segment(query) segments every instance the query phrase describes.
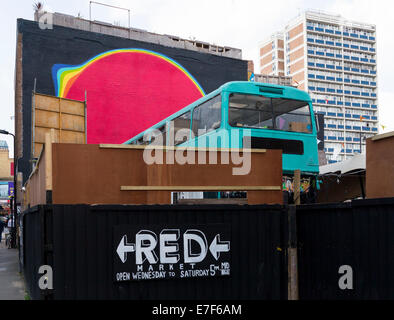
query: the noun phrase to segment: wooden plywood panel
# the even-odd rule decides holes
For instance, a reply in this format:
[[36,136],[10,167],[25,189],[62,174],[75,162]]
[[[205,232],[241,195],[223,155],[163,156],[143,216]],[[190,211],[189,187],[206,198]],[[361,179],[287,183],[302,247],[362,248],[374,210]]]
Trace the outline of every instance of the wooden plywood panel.
[[32,135],[32,147],[33,157],[37,158],[41,151],[42,145],[45,141],[45,134],[49,132],[52,128],[55,130],[54,135],[56,142],[67,143],[73,143],[82,144],[86,143],[85,128],[85,103],[80,101],[59,98],[57,97],[39,94],[35,93],[33,100],[34,103],[33,108],[34,125]]
[[84,116],[84,102],[76,101],[71,100],[61,99],[60,104],[60,110],[61,112],[65,112],[71,114],[77,115]]
[[84,144],[84,140],[85,138],[84,133],[71,131],[62,130],[61,133],[61,138],[60,142],[63,143],[71,143]]
[[61,128],[63,129],[77,131],[84,133],[85,124],[85,120],[84,117],[74,115],[66,114],[61,114]]
[[[45,141],[45,134],[51,132],[51,128],[48,128],[36,127],[35,134],[35,141],[40,143],[44,143]],[[59,131],[58,129],[54,129],[55,137],[55,141],[59,141]]]
[[59,113],[50,111],[38,110],[36,108],[35,119],[35,127],[54,128],[59,128]]
[[[248,192],[248,204],[282,203],[282,193],[281,189],[282,175],[282,154],[280,150],[269,150],[265,153],[252,153],[251,160],[251,171],[246,176],[234,176],[232,172],[233,165],[220,164],[220,153],[217,165],[182,165],[178,164],[170,165],[156,165],[148,166],[143,159],[143,149],[101,148],[96,145],[66,144],[54,144],[53,145],[53,203],[58,204],[96,203],[117,204],[171,204],[171,191],[146,190],[146,187],[154,186],[218,186],[267,187],[267,190]],[[122,191],[122,186],[142,186],[141,190]],[[272,186],[276,190],[268,189]]]
[[42,143],[35,142],[34,147],[34,157],[37,158],[38,158],[40,154],[44,144]]
[[367,139],[366,154],[366,194],[367,198],[383,198],[394,197],[394,161],[392,160],[394,156],[394,137],[387,136],[386,138],[378,140],[370,139],[372,138]]
[[55,97],[37,94],[35,94],[35,104],[36,108],[45,110],[56,111],[58,112],[59,110],[59,98]]
[[119,186],[134,183],[138,185],[147,185],[146,166],[142,160],[140,153],[126,150],[113,150],[99,149],[98,145],[66,144],[54,144],[53,146],[53,203],[73,204],[82,203],[88,203],[92,204],[97,203],[123,204],[130,203],[138,204],[146,203],[146,192],[121,192]]

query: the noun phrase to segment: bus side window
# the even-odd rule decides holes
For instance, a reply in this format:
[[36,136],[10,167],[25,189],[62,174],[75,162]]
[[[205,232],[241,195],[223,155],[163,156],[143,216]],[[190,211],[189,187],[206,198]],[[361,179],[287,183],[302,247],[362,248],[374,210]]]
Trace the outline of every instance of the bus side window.
[[[189,111],[176,118],[172,121],[172,125],[174,130],[174,135],[175,145],[178,145],[187,141],[190,139],[190,128],[191,112]],[[179,133],[178,133],[181,129],[183,131]],[[177,137],[177,133],[178,135],[178,140]]]
[[219,128],[221,124],[221,96],[219,95],[205,102],[199,106],[194,109],[193,114],[192,128],[194,136],[198,136]]
[[[151,139],[149,143],[150,144],[154,143],[156,145],[166,145],[166,138],[167,130],[167,126],[166,124],[157,129],[159,132],[155,133]],[[160,137],[161,135],[161,139]]]

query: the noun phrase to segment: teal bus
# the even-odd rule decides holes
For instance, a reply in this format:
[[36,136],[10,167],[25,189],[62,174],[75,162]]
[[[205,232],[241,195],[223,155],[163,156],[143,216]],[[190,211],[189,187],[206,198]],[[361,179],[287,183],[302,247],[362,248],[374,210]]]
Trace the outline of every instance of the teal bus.
[[[283,175],[292,176],[295,170],[300,169],[303,176],[316,177],[319,173],[318,149],[317,144],[317,122],[313,112],[312,101],[308,93],[292,87],[253,82],[238,81],[226,83],[216,90],[187,106],[124,143],[138,145],[148,144],[153,140],[145,141],[144,136],[153,130],[163,133],[163,145],[172,145],[211,148],[243,148],[245,144],[245,138],[249,139],[250,147],[254,149],[283,149]],[[189,129],[190,134],[182,139],[172,144],[170,140],[169,129],[172,124],[175,136],[178,130]],[[220,139],[224,136],[230,139]]]

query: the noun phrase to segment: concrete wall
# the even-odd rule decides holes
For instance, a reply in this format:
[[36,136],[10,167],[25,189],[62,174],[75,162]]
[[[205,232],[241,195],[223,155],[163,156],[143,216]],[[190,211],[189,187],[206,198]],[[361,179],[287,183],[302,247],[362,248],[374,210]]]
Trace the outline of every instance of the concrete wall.
[[35,21],[40,21],[44,23],[51,23],[54,25],[104,34],[119,37],[149,42],[166,46],[185,49],[227,57],[242,59],[242,50],[225,46],[214,45],[203,41],[195,40],[183,39],[179,37],[171,35],[165,35],[149,32],[148,31],[134,28],[127,28],[113,25],[108,23],[97,21],[92,21],[57,12],[53,13],[42,11],[35,11]]

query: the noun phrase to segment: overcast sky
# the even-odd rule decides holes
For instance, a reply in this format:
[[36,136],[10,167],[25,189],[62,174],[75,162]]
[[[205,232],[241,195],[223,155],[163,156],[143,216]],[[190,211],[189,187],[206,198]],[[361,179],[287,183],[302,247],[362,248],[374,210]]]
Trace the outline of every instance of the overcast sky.
[[[131,9],[131,26],[153,32],[174,35],[185,38],[195,38],[202,41],[242,49],[244,60],[254,60],[256,73],[259,69],[258,54],[258,44],[274,32],[284,27],[287,22],[306,9],[322,10],[335,14],[339,14],[348,19],[377,25],[377,48],[380,124],[388,127],[383,132],[394,131],[394,65],[393,61],[394,51],[394,22],[392,16],[393,2],[386,0],[279,0],[273,1],[255,0],[100,0],[100,2]],[[23,18],[33,20],[33,0],[2,1],[0,23],[1,31],[0,70],[0,95],[1,99],[0,128],[14,132],[14,124],[11,118],[14,114],[14,79],[16,32],[16,18]],[[44,7],[50,11],[76,15],[81,14],[83,18],[89,19],[89,0],[45,0]],[[92,4],[92,19],[113,23],[118,23],[124,26],[128,24],[127,11],[105,8]],[[0,139],[6,139],[12,151],[12,137],[0,135]]]

